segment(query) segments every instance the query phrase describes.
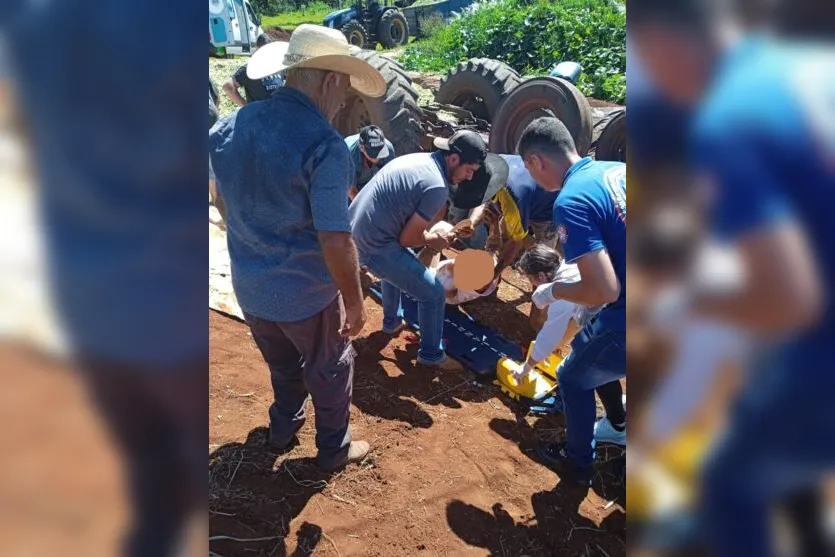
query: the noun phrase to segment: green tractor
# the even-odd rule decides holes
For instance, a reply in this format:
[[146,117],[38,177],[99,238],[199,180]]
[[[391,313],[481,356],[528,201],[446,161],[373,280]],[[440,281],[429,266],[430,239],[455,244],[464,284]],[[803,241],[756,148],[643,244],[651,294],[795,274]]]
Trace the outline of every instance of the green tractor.
[[362,49],[366,48],[375,49],[378,42],[385,48],[394,48],[407,45],[409,37],[409,27],[406,19],[402,12],[388,0],[381,2],[374,0],[355,0],[351,7],[333,12],[324,18],[324,26],[340,30],[344,33],[349,43]]

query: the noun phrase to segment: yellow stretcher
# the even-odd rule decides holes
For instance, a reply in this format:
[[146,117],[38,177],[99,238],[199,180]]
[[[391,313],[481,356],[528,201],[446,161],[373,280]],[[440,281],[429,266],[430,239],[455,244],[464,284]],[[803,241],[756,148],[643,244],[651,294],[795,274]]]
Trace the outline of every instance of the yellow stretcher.
[[[509,358],[502,358],[497,365],[497,377],[494,383],[499,386],[504,393],[514,399],[526,398],[532,400],[540,400],[555,390],[557,383],[557,369],[563,360],[560,355],[553,353],[545,360],[541,362],[525,377],[518,382],[512,373],[518,364]],[[526,357],[533,349],[535,342],[531,342]]]

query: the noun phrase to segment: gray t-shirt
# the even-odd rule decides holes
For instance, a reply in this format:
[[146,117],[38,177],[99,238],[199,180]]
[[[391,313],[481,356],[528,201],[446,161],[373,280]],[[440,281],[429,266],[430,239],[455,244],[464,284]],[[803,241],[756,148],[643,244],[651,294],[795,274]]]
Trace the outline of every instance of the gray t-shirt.
[[434,153],[416,153],[398,157],[384,167],[359,193],[351,205],[349,210],[353,237],[359,251],[364,254],[373,254],[399,244],[400,234],[411,217],[416,214],[430,222],[448,200],[449,190],[443,153],[439,151]]

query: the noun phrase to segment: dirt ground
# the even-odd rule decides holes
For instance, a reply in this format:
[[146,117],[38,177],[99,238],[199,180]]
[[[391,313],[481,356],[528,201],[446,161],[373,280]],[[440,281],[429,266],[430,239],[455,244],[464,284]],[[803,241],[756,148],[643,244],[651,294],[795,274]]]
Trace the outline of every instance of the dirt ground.
[[[440,556],[625,556],[625,487],[618,484],[609,461],[622,453],[616,448],[600,450],[594,486],[589,491],[559,482],[559,477],[537,461],[534,450],[537,440],[563,436],[562,417],[534,418],[492,386],[477,384],[472,374],[439,374],[412,364],[418,346],[410,343],[407,331],[394,340],[380,334],[381,308],[373,298],[365,297],[369,320],[362,337],[356,341],[357,358],[352,417],[353,438],[370,441],[373,453],[366,462],[329,477],[313,466],[315,451],[312,406],[298,447],[281,456],[265,448],[268,407],[272,400],[268,370],[244,324],[210,310],[210,549],[222,556],[284,556],[321,555],[379,557],[415,555]],[[522,278],[509,271],[496,300],[479,301],[468,307],[473,315],[519,343],[532,339]]]

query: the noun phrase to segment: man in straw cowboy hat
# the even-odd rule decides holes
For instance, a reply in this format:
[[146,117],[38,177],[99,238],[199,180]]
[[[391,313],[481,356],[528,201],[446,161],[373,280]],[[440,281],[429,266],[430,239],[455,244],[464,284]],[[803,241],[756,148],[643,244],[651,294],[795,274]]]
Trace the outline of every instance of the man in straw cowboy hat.
[[260,49],[248,63],[248,74],[253,80],[283,71],[286,85],[266,101],[249,104],[215,126],[210,133],[210,153],[227,209],[228,239],[234,289],[254,339],[270,368],[275,400],[270,409],[269,443],[279,451],[290,448],[305,420],[305,405],[308,394],[312,396],[316,420],[317,465],[328,472],[364,458],[370,449],[367,442],[350,440],[349,415],[355,354],[349,339],[362,331],[365,321],[357,258],[348,217],[348,190],[354,177],[347,146],[331,122],[343,104],[348,86],[367,96],[380,97],[386,89],[381,74],[364,61],[351,55],[352,51],[342,33],[315,25],[300,25],[287,43],[273,42]]
[[[446,212],[450,185],[470,180],[486,159],[487,149],[481,137],[472,132],[460,131],[447,140],[436,140],[436,146],[442,149],[434,153],[414,153],[397,158],[382,169],[352,202],[350,210],[352,229],[362,263],[382,281],[383,333],[396,334],[403,326],[399,313],[401,292],[405,292],[418,301],[421,338],[417,363],[449,371],[462,370],[461,364],[447,357],[442,347],[446,289],[409,248],[429,246],[438,251],[448,247],[449,239],[446,234],[430,231],[432,225],[439,221]],[[471,228],[463,233],[473,234]]]

